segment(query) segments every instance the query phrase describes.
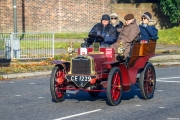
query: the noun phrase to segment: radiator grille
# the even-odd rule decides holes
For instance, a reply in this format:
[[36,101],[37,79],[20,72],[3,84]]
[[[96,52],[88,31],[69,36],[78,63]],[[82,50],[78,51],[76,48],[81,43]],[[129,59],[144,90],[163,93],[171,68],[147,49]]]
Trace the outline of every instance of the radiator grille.
[[77,57],[73,59],[72,60],[72,74],[91,74],[91,68],[90,59],[86,58],[82,56],[83,57]]

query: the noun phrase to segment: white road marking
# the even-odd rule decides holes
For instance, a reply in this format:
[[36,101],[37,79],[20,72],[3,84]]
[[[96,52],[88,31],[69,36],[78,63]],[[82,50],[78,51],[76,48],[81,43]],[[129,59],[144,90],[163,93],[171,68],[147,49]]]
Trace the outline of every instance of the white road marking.
[[45,98],[43,97],[37,97],[40,99]]
[[60,118],[54,119],[55,120],[61,120],[70,118],[83,115],[95,112],[100,111],[102,109],[98,109],[96,110],[90,111],[81,113],[68,116]]
[[23,95],[16,95],[14,96],[18,96],[18,97]]
[[37,83],[30,83],[28,84],[32,84],[32,85]]
[[180,80],[179,81],[177,80],[171,80],[174,79],[179,79],[180,77],[168,77],[166,78],[159,78],[155,81],[162,82],[175,82],[180,83]]
[[180,78],[180,77],[170,77],[166,78],[157,78],[160,79],[175,79]]
[[180,83],[180,81],[171,81],[161,80],[157,79],[156,81],[161,82],[168,82],[172,83],[175,82]]
[[158,90],[156,91],[160,91],[160,92],[164,90]]
[[11,82],[9,83],[13,83],[15,82]]
[[164,109],[166,107],[159,107],[160,109]]
[[142,106],[140,105],[134,105],[137,106]]

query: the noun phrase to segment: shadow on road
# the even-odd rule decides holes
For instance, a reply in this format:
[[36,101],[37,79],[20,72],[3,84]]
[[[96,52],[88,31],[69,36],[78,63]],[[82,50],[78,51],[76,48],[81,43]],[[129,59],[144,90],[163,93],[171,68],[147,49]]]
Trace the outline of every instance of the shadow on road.
[[[101,101],[105,102],[107,98],[106,97],[106,92],[102,92],[98,95],[100,96],[95,97],[91,97],[88,93],[88,92],[79,91],[78,94],[67,93],[65,97],[65,101],[68,100],[77,100],[77,104],[78,103],[82,101]],[[124,100],[129,100],[135,98],[135,96],[136,96],[141,99],[142,99],[139,88],[136,87],[138,86],[132,85],[131,88],[132,89],[128,92],[123,92],[122,95],[121,99]]]

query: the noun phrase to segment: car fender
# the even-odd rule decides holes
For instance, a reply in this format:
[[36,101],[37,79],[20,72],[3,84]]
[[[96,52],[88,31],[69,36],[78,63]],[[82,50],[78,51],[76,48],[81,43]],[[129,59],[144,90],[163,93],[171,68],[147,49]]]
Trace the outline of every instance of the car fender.
[[69,61],[65,61],[55,60],[53,61],[52,62],[52,63],[57,65],[58,66],[63,67],[66,71],[67,72],[71,71],[70,70],[70,62]]

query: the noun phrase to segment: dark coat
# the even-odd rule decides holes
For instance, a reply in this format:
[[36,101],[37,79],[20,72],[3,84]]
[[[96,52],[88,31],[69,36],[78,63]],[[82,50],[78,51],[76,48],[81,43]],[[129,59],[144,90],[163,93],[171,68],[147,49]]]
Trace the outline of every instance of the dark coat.
[[119,21],[119,23],[114,26],[118,29],[123,27],[123,22]]
[[158,33],[158,30],[154,27],[156,26],[148,26],[144,27],[143,25],[139,25],[140,30],[140,34],[141,40],[147,40],[148,41],[152,38],[153,38],[157,37]]
[[104,27],[101,23],[98,23],[95,25],[94,26],[89,33],[89,34],[92,33],[98,33],[99,32],[101,36],[105,37],[104,38],[104,42],[101,43],[101,45],[105,44],[110,45],[114,43],[115,41],[116,43],[117,37],[117,30],[113,25],[109,24],[108,25]]
[[[116,27],[114,28],[119,29],[123,27],[123,22],[119,21],[119,23],[114,26]],[[118,32],[117,36],[119,36],[120,32]]]

